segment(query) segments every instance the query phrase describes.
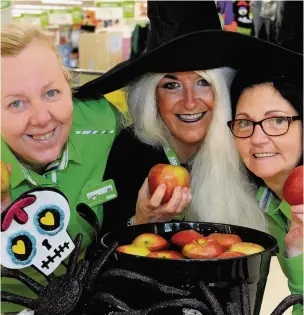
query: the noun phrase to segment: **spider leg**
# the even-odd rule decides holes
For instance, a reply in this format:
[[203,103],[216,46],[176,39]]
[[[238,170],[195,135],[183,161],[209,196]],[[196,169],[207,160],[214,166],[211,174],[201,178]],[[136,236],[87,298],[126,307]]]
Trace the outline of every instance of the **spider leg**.
[[162,312],[167,309],[168,309],[168,314],[175,314],[173,313],[172,312],[172,308],[176,307],[183,308],[189,308],[194,309],[201,312],[203,314],[209,314],[209,310],[207,306],[202,302],[195,299],[187,298],[182,298],[178,299],[175,299],[168,301],[155,304],[148,308],[139,310],[124,312],[111,312],[111,315],[118,315],[122,314],[135,315],[141,315],[156,314],[157,311],[162,311]]
[[5,302],[14,303],[32,309],[34,309],[36,301],[33,299],[28,298],[5,292],[1,292],[1,302]]
[[212,312],[217,315],[224,315],[224,312],[220,304],[217,299],[211,291],[204,283],[205,282],[201,281],[199,283],[199,287],[204,294],[205,297],[208,303],[211,308]]
[[167,285],[156,280],[148,276],[143,275],[132,271],[121,269],[116,269],[116,268],[108,270],[102,274],[102,279],[111,277],[122,278],[123,278],[127,279],[131,281],[137,281],[141,284],[141,288],[143,288],[145,284],[155,289],[155,291],[162,293],[167,296],[177,297],[185,297],[190,296],[191,292],[187,290],[180,289],[172,286]]
[[275,309],[271,314],[272,315],[281,315],[291,306],[299,303],[303,305],[303,303],[304,295],[300,294],[294,294],[287,296]]
[[70,254],[68,262],[67,270],[67,274],[72,275],[73,275],[74,272],[77,264],[80,248],[82,242],[83,236],[80,232],[79,234],[77,234],[74,240],[74,243],[75,247],[72,253]]
[[134,310],[128,306],[128,305],[111,294],[104,292],[100,292],[95,294],[90,302],[91,303],[94,305],[96,300],[104,302],[111,306],[116,308],[117,311],[124,312],[129,312]]
[[234,302],[228,302],[227,305],[227,315],[242,315],[240,308],[238,304]]
[[79,280],[81,283],[88,272],[89,268],[89,262],[84,260],[80,260],[82,261],[79,261],[75,274],[75,278],[79,279]]
[[104,264],[106,263],[108,259],[112,254],[115,250],[119,243],[115,242],[114,242],[105,250],[101,253],[97,259],[93,261],[90,267],[86,281],[84,285],[86,290],[90,290],[91,289],[96,278]]
[[43,286],[20,271],[16,269],[14,270],[6,268],[2,266],[1,273],[1,277],[6,277],[16,279],[22,282],[23,283],[30,289],[38,295],[44,290],[44,286]]
[[241,292],[241,301],[242,311],[243,315],[250,315],[251,313],[250,303],[249,296],[249,290],[248,283],[245,281],[243,281],[240,288]]

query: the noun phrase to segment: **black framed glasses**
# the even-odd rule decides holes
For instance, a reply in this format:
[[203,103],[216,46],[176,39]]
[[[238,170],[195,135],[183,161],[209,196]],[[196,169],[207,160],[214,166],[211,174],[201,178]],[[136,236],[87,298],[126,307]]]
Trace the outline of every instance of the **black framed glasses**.
[[227,124],[231,131],[234,136],[240,138],[248,138],[252,136],[254,132],[255,126],[260,125],[264,133],[269,136],[280,136],[285,134],[288,132],[291,122],[298,120],[302,120],[301,116],[297,115],[298,116],[279,116],[267,118],[257,122],[245,119],[239,119],[228,121]]

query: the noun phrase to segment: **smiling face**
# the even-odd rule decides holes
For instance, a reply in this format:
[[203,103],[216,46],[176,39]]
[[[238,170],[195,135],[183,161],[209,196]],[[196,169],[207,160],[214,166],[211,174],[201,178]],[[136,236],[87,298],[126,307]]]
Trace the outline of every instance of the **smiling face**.
[[196,144],[201,142],[205,136],[211,123],[213,112],[215,96],[212,87],[204,78],[193,72],[181,72],[177,73],[171,73],[162,78],[157,87],[157,96],[159,108],[159,112],[164,122],[171,133],[177,140],[185,144]]
[[1,132],[4,139],[18,158],[30,166],[44,166],[53,161],[59,156],[64,145],[68,138],[72,122],[73,105],[70,87],[64,75],[63,70],[57,56],[48,44],[40,40],[35,40],[15,56],[1,56],[2,76],[1,84],[2,92],[1,99],[2,105],[1,126],[2,124]]
[[[249,170],[257,176],[263,179],[265,182],[272,181],[282,185],[288,175],[298,164],[302,154],[302,126],[301,121],[295,121],[290,123],[290,128],[286,134],[279,136],[269,136],[265,134],[259,125],[255,126],[254,132],[251,137],[243,139],[239,138],[235,138],[237,148],[245,164]],[[241,95],[238,101],[236,111],[236,119],[246,119],[254,121],[259,121],[265,118],[283,116],[294,116],[298,114],[292,105],[285,99],[269,84],[262,84],[246,89]]]

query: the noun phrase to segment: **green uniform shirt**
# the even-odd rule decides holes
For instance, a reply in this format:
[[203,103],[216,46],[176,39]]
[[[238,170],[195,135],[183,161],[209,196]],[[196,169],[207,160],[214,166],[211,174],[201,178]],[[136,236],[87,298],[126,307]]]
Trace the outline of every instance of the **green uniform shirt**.
[[[48,171],[42,175],[36,173],[21,166],[6,143],[1,138],[1,160],[12,166],[10,193],[11,199],[14,200],[23,193],[38,186],[47,187],[55,187],[62,191],[69,200],[71,212],[68,232],[73,240],[78,232],[84,235],[82,246],[82,251],[90,244],[93,233],[91,226],[77,214],[76,209],[77,204],[84,202],[82,193],[84,188],[101,183],[102,182],[108,156],[113,142],[119,130],[120,124],[120,119],[117,111],[104,97],[100,100],[96,100],[82,101],[74,99],[74,104],[73,123],[69,138],[60,158],[46,168],[52,168],[52,165],[58,165],[56,170]],[[15,280],[6,278],[2,278],[1,290],[19,295],[31,297],[35,297],[31,290],[26,289],[25,285]],[[39,282],[45,285],[45,279],[32,266],[21,270],[25,273]],[[8,303],[1,303],[1,312],[16,312],[25,308]],[[102,224],[103,212],[102,204],[91,207],[97,215]],[[56,269],[55,274],[61,274],[67,269],[62,265]]]
[[[295,257],[289,258],[286,255],[285,237],[290,228],[291,214],[290,206],[285,200],[279,201],[267,187],[261,186],[258,191],[257,198],[260,204],[260,208],[265,211],[269,219],[269,232],[278,240],[279,251],[277,255],[279,262],[283,272],[287,278],[290,291],[295,294],[304,294],[303,279],[303,254],[299,255]],[[298,305],[293,310],[293,315],[302,315],[304,310],[302,306]]]

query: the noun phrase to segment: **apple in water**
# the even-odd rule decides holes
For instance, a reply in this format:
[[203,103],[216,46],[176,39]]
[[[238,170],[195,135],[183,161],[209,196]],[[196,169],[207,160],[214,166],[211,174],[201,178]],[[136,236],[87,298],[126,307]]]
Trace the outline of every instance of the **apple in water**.
[[149,190],[152,195],[160,184],[166,184],[166,191],[164,196],[161,202],[163,204],[167,203],[170,199],[173,193],[174,188],[178,186],[185,187],[190,187],[190,175],[188,171],[184,167],[165,164],[158,164],[153,166],[150,171],[148,175],[148,180]]
[[239,252],[249,255],[261,252],[265,250],[263,246],[254,243],[246,242],[240,242],[232,245],[231,246],[228,250],[230,252]]
[[193,258],[200,259],[208,259],[217,257],[225,251],[224,247],[214,240],[210,240],[202,244],[197,243],[196,245],[194,242],[187,244],[182,248],[182,253],[185,257],[195,259]]
[[1,193],[8,191],[10,184],[10,175],[7,167],[5,163],[1,160]]
[[178,232],[172,236],[171,241],[174,244],[182,247],[183,246],[189,243],[193,240],[200,238],[203,238],[203,236],[199,233],[193,230],[185,230]]
[[215,258],[223,259],[230,258],[231,258],[243,256],[246,254],[239,252],[226,251],[228,252],[225,252]]
[[291,172],[287,178],[284,183],[283,190],[283,196],[286,201],[291,205],[296,205],[303,204],[303,165],[297,167]]
[[147,256],[149,253],[150,255],[150,250],[148,248],[144,247],[139,247],[132,245],[134,244],[128,244],[130,245],[125,245],[119,246],[116,250],[116,251],[128,254],[136,255],[141,256]]
[[166,259],[182,259],[184,258],[182,254],[176,251],[170,250],[162,250],[160,251],[155,251],[150,253],[147,257],[161,258]]
[[209,235],[208,238],[209,239],[217,240],[221,245],[227,248],[229,248],[232,244],[240,242],[242,242],[242,240],[239,236],[235,234],[221,233],[213,233]]
[[169,244],[167,240],[161,236],[153,233],[144,233],[139,235],[133,240],[132,244],[137,247],[143,247],[147,248],[151,251],[155,251],[160,250],[167,248]]

